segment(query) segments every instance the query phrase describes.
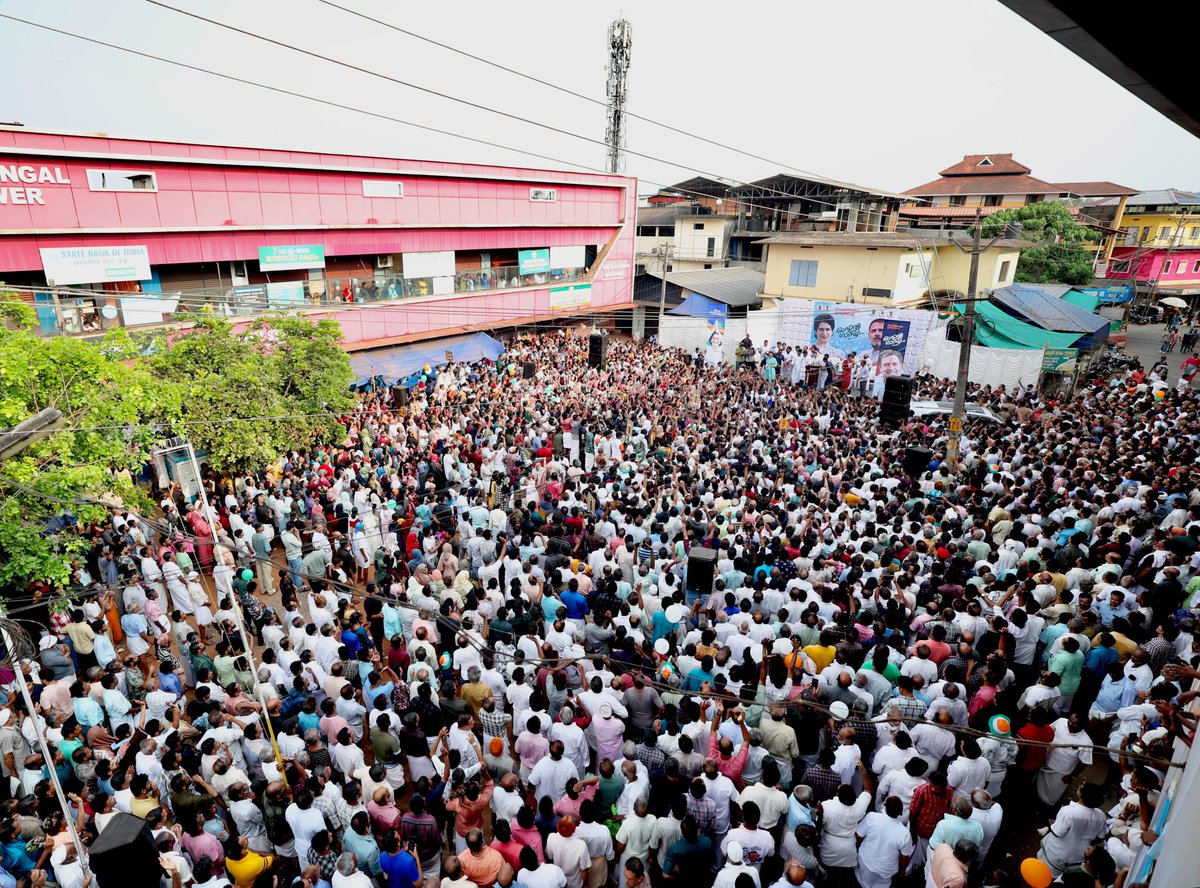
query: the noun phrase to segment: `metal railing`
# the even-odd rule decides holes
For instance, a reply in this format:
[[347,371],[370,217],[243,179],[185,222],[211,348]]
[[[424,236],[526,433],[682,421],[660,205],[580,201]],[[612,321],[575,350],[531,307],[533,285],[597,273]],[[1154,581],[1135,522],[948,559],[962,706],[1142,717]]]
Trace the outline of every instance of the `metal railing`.
[[29,304],[37,316],[34,331],[44,336],[94,336],[113,328],[147,328],[188,322],[195,315],[208,310],[222,317],[244,319],[281,311],[315,311],[370,304],[385,304],[431,296],[497,292],[523,288],[553,286],[579,281],[589,272],[587,268],[560,269],[522,275],[516,265],[487,269],[462,270],[449,277],[406,278],[384,270],[352,277],[230,286],[191,290],[152,292],[116,292],[75,287],[61,288],[2,285],[0,290]]

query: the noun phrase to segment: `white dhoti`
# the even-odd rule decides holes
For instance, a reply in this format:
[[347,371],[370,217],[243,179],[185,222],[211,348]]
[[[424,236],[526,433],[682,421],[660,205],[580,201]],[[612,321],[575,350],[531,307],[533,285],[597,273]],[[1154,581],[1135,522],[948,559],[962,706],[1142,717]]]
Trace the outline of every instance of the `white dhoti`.
[[1063,777],[1069,775],[1043,768],[1038,772],[1035,782],[1038,797],[1046,806],[1055,806],[1062,797],[1070,781],[1064,781]]
[[179,611],[186,616],[191,616],[194,612],[194,607],[190,592],[185,583],[169,583],[168,587],[170,594],[170,598],[174,609]]

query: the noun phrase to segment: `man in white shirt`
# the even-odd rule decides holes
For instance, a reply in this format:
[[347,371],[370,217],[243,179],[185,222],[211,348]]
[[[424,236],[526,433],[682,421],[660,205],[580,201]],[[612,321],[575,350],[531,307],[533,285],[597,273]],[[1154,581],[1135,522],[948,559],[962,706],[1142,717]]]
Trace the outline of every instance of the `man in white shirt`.
[[1037,857],[1048,865],[1057,877],[1066,869],[1081,862],[1090,843],[1102,834],[1106,825],[1106,815],[1101,809],[1104,799],[1103,789],[1096,784],[1084,783],[1079,790],[1079,799],[1070,803],[1061,809],[1055,819],[1046,830]]
[[539,802],[544,798],[550,798],[553,803],[564,795],[567,786],[580,779],[580,773],[575,763],[564,756],[564,745],[561,741],[555,740],[549,744],[549,754],[541,758],[534,766],[529,775],[528,781],[533,788]]
[[866,814],[856,829],[856,836],[860,844],[858,850],[858,865],[854,871],[859,883],[864,888],[891,888],[892,880],[897,873],[903,873],[914,850],[911,832],[900,817],[907,807],[898,797],[890,796],[885,800],[883,813],[873,812]]

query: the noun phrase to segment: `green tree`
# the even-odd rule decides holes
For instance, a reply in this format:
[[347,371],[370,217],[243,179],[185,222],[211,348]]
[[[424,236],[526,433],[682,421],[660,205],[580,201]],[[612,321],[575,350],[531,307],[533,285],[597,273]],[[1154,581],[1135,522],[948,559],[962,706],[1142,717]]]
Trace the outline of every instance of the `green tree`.
[[[37,490],[71,501],[82,496],[122,502],[136,509],[150,504],[131,478],[147,462],[150,444],[160,435],[148,423],[169,422],[180,414],[174,387],[154,380],[140,361],[142,346],[121,329],[111,331],[97,342],[59,336],[43,338],[31,332],[37,321],[31,308],[9,293],[0,292],[0,427],[10,427],[49,407],[58,409],[65,415],[59,429],[0,464],[0,474]],[[82,555],[88,543],[74,533],[47,533],[47,524],[69,513],[84,523],[104,516],[104,507],[86,506],[70,509],[0,482],[0,588],[19,591],[36,578],[63,585],[70,580],[70,562]]]
[[235,470],[265,466],[315,436],[337,434],[336,414],[347,411],[354,402],[349,389],[354,377],[346,354],[340,347],[340,328],[335,322],[283,316],[258,320],[239,332],[229,320],[202,314],[191,327],[147,361],[153,375],[180,391],[185,434],[218,470]]
[[1040,243],[1022,250],[1015,273],[1015,281],[1029,283],[1059,283],[1077,285],[1090,283],[1093,278],[1094,243],[1099,237],[1095,231],[1079,223],[1066,206],[1056,201],[1041,201],[1024,207],[1002,210],[984,219],[982,232],[985,239],[1001,234],[1004,224],[1018,222],[1023,226],[1022,238]]

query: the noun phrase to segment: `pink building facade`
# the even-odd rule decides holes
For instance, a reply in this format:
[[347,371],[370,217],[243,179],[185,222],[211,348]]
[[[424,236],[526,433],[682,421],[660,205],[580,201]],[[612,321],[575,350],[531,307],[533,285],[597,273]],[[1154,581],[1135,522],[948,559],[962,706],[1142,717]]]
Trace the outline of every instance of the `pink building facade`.
[[206,306],[235,318],[281,309],[303,310],[341,322],[347,348],[354,349],[553,318],[586,316],[632,306],[636,181],[623,176],[117,138],[0,128],[0,280],[36,304],[43,333],[83,334],[113,326],[139,327],[186,322],[187,313]]

